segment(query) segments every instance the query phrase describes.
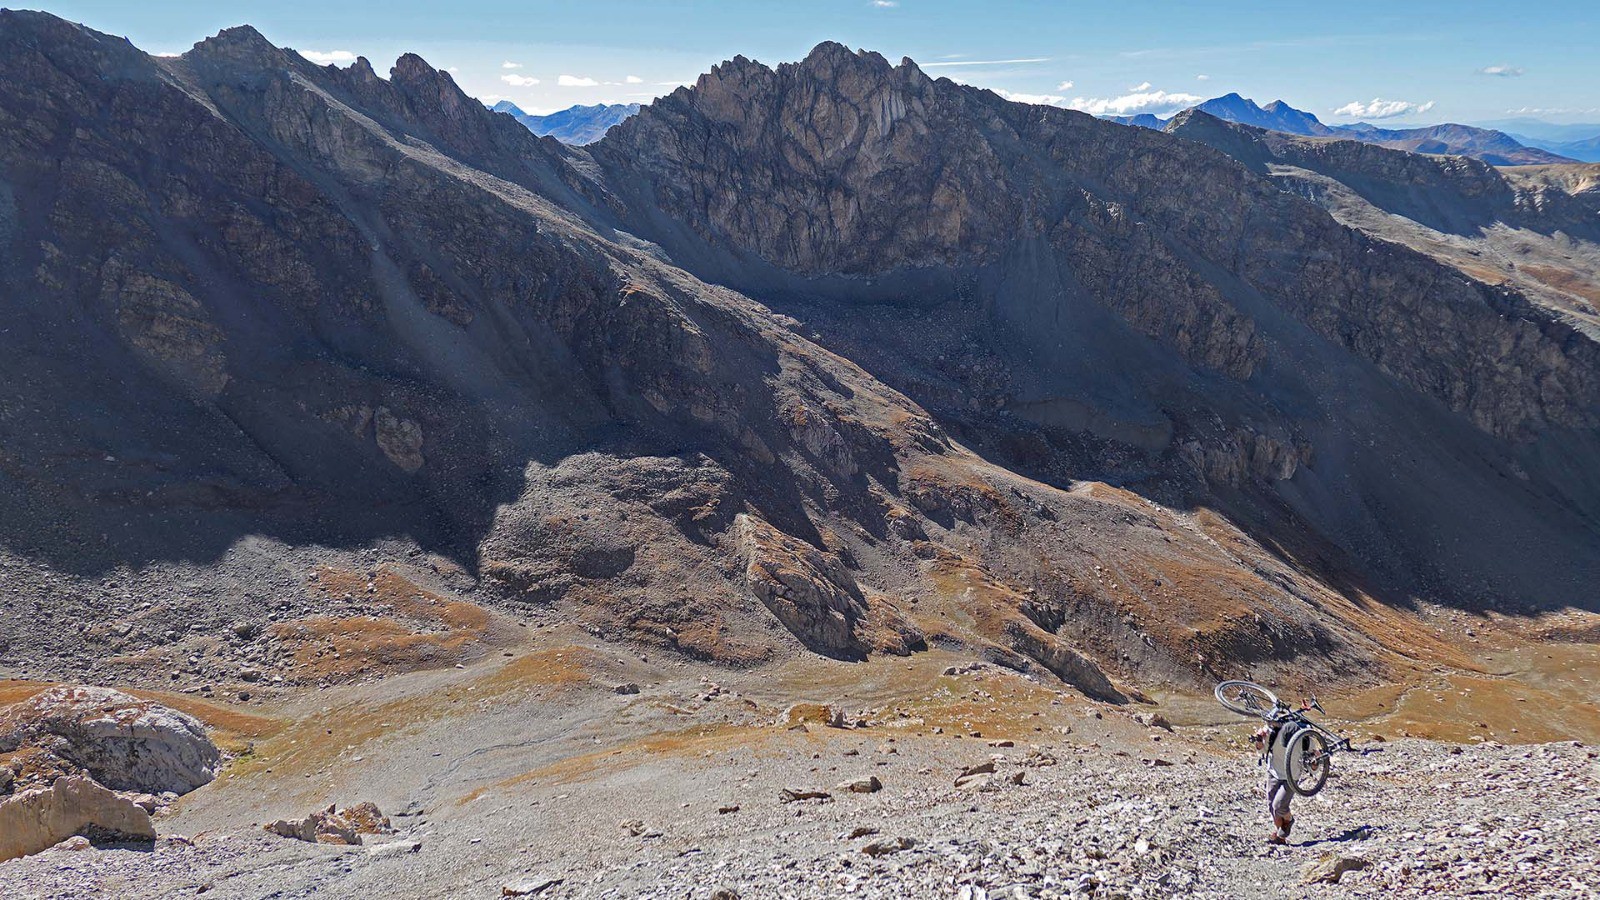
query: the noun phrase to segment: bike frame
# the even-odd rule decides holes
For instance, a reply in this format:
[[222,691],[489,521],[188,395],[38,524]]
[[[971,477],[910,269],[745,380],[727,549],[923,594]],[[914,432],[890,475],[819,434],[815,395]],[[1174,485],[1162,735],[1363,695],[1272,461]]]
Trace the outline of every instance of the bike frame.
[[1293,722],[1310,728],[1328,739],[1328,755],[1340,751],[1353,752],[1350,740],[1322,726],[1304,714],[1310,707],[1294,709],[1280,705],[1265,716],[1267,721],[1277,724]]

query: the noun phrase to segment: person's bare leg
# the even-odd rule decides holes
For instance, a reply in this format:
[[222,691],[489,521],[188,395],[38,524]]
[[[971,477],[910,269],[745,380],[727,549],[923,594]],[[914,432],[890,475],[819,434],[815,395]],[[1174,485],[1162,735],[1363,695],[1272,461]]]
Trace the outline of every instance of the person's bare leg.
[[1287,783],[1269,775],[1267,781],[1267,790],[1268,810],[1274,825],[1274,830],[1268,839],[1270,843],[1282,845],[1286,844],[1294,821],[1290,812],[1290,804],[1292,800],[1292,793]]

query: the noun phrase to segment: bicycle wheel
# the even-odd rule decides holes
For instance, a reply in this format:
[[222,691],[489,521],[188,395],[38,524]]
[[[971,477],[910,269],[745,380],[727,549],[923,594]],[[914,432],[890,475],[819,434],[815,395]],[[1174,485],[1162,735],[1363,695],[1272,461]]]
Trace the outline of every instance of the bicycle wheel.
[[1327,781],[1331,767],[1331,756],[1326,739],[1319,733],[1308,728],[1293,736],[1287,757],[1289,783],[1296,794],[1312,797],[1321,790]]
[[1216,699],[1225,707],[1231,711],[1244,715],[1266,718],[1269,712],[1278,706],[1278,699],[1272,692],[1261,686],[1247,681],[1232,680],[1223,682],[1217,686],[1214,692]]

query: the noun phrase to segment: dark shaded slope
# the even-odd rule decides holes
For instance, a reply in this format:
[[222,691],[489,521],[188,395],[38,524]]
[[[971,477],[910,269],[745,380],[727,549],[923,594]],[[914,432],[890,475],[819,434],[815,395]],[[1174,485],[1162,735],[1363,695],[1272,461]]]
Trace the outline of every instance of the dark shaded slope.
[[[242,28],[222,33],[175,62],[157,62],[119,41],[40,15],[7,13],[0,26],[6,57],[4,180],[12,200],[8,344],[7,540],[71,569],[158,556],[206,557],[246,531],[264,530],[294,539],[356,544],[381,534],[406,534],[468,556],[490,530],[497,505],[517,497],[529,462],[554,463],[577,451],[610,447],[626,456],[707,452],[745,474],[775,520],[807,534],[794,479],[775,477],[770,464],[788,443],[766,380],[780,372],[779,348],[747,300],[708,288],[599,238],[535,188],[568,197],[558,146],[482,109],[417,57],[403,57],[386,81],[361,62],[346,70],[314,67]],[[858,465],[872,461],[872,439],[863,433]]]
[[[1597,572],[1597,483],[1586,475],[1596,461],[1597,357],[1595,344],[1513,293],[1488,288],[1412,252],[1365,238],[1217,152],[1167,135],[1118,127],[1074,112],[1016,104],[831,44],[774,71],[740,57],[643,111],[592,148],[630,225],[696,273],[775,300],[996,457],[1058,482],[1083,474],[1132,480],[1162,497],[1164,476],[1197,473],[1219,495],[1253,506],[1265,532],[1306,527],[1401,590],[1456,600],[1591,603],[1577,572]],[[1281,501],[1293,517],[1266,511]]]

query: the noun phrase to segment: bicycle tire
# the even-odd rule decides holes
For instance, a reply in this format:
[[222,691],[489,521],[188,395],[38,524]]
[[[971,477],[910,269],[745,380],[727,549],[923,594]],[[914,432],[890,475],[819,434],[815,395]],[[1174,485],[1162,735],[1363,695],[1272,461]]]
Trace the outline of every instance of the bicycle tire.
[[1288,781],[1294,793],[1305,796],[1314,796],[1325,786],[1331,770],[1332,753],[1325,737],[1313,729],[1306,728],[1294,736],[1288,751],[1287,765],[1289,777]]
[[1261,686],[1247,681],[1235,680],[1221,682],[1214,690],[1215,697],[1224,707],[1235,713],[1266,719],[1271,711],[1279,706],[1279,700],[1272,692]]

